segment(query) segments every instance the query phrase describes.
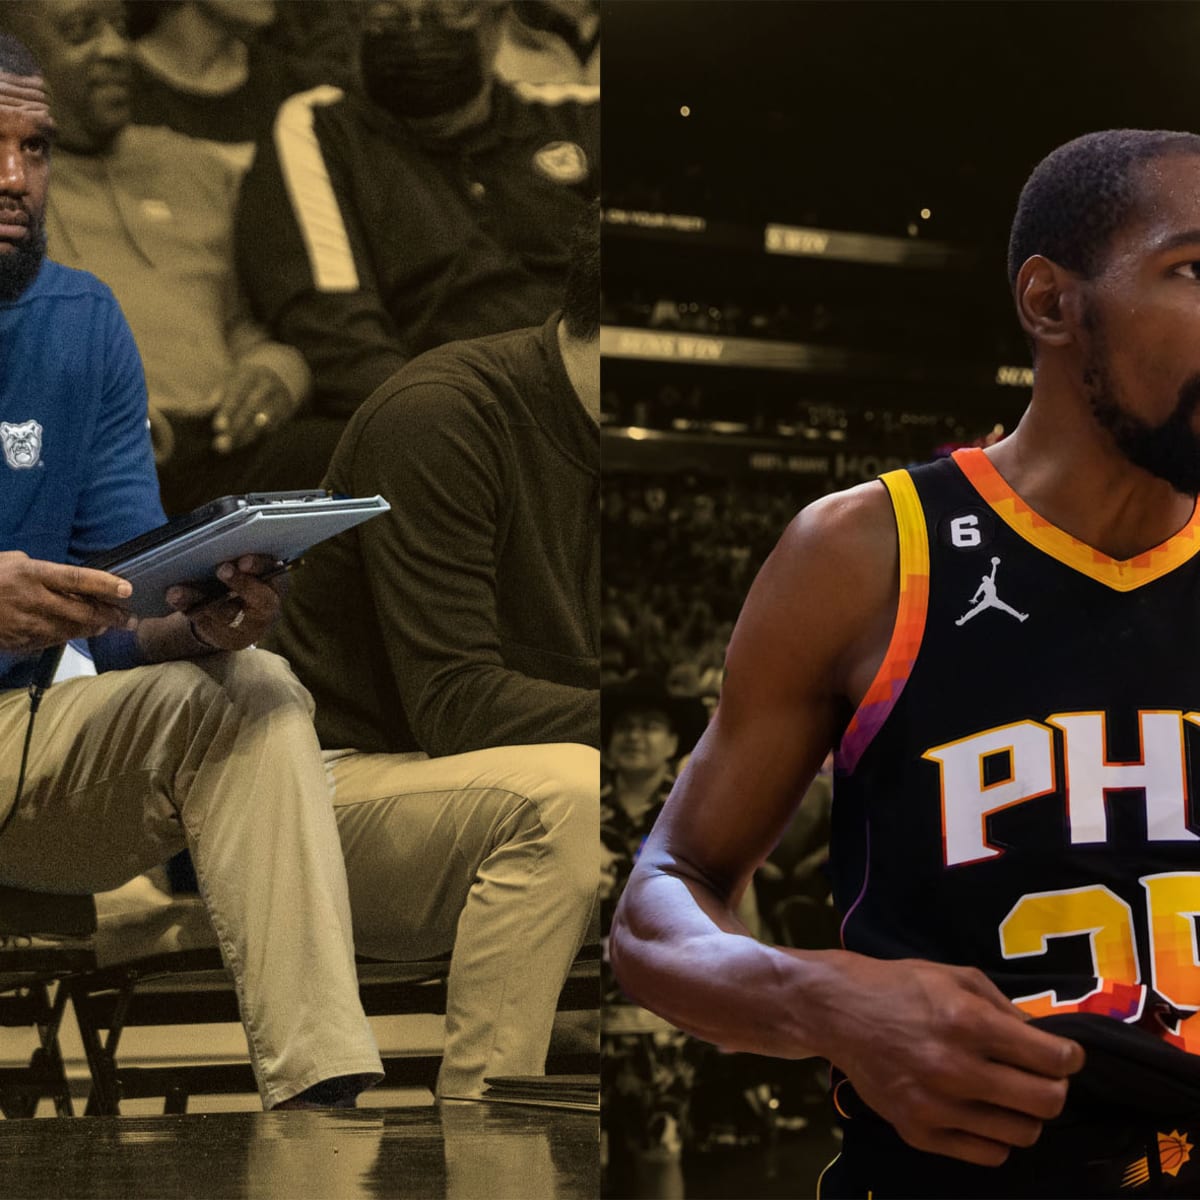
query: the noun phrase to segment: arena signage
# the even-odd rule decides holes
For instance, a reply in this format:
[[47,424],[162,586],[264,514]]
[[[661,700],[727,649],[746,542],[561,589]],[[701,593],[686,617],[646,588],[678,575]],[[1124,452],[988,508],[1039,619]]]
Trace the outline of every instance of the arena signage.
[[998,385],[1014,387],[1031,388],[1033,384],[1033,371],[1031,367],[1025,367],[1002,365],[997,369],[995,381]]
[[700,216],[609,208],[604,210],[602,216],[605,224],[617,226],[629,226],[640,229],[655,230],[665,230],[678,233],[703,234],[708,226],[706,219]]
[[688,435],[641,428],[609,427],[602,432],[602,453],[606,472],[691,472],[731,476],[785,476],[810,478],[823,486],[842,487],[873,479],[883,472],[904,466],[906,459],[885,452],[817,453],[798,451],[794,445],[771,439]]
[[852,262],[914,267],[941,268],[967,265],[973,260],[970,253],[946,243],[868,234],[850,233],[772,223],[768,223],[764,229],[763,249],[768,254],[826,258]]
[[602,330],[601,352],[611,357],[716,362],[722,358],[725,347],[725,340],[720,338],[649,331],[624,329],[615,331],[618,336],[609,339],[610,345],[606,347]]
[[879,365],[869,356],[835,348],[751,338],[732,338],[615,326],[605,326],[601,328],[600,349],[603,357],[663,361],[684,361],[715,366],[752,367],[790,371],[828,371],[839,373],[868,365],[878,371]]

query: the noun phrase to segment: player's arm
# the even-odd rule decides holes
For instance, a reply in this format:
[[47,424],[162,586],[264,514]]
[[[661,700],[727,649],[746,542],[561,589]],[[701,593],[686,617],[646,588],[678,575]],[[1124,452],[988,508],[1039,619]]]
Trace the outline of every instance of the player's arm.
[[[897,549],[889,502],[881,485],[829,497],[805,510],[787,529],[751,588],[729,647],[720,704],[643,851],[616,916],[611,950],[624,989],[683,1027],[732,1048],[788,1057],[821,1051],[795,1024],[791,977],[801,968],[776,951],[748,939],[729,911],[784,830],[793,811],[835,739],[848,707],[840,688],[856,651],[880,657],[896,602]],[[769,978],[784,973],[768,991],[781,1007],[746,1013],[741,985],[748,971]],[[695,963],[695,950],[715,957],[705,966]],[[708,982],[697,991],[692,985],[693,973]]]
[[610,955],[626,992],[682,1028],[728,1048],[781,1057],[825,1056],[848,1073],[860,1095],[914,1146],[984,1164],[1001,1162],[1011,1146],[1030,1144],[1065,1100],[1065,1077],[1083,1063],[1078,1046],[1032,1028],[980,971],[911,960],[884,962],[844,951],[801,951],[765,946],[751,939],[733,914],[734,902],[781,834],[795,806],[883,658],[897,607],[897,547],[890,502],[882,486],[874,484],[819,501],[793,522],[756,579],[731,642],[720,706],[663,811],[627,886],[610,936]]

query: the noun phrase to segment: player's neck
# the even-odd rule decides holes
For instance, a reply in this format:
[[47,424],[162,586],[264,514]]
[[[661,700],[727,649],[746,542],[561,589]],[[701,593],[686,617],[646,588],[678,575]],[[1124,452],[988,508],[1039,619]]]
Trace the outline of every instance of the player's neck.
[[1188,523],[1195,506],[1195,499],[1175,491],[1170,485],[1129,462],[1086,409],[1086,400],[1079,404],[1039,402],[1036,396],[1014,433],[987,451],[989,458],[1013,490],[1041,516],[1079,540],[1113,558],[1125,561],[1169,539]]

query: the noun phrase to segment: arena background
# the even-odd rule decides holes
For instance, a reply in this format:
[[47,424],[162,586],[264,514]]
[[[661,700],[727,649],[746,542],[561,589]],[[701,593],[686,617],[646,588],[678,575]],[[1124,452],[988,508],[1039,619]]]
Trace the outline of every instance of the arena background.
[[[753,574],[795,511],[818,496],[1014,425],[1030,396],[1029,356],[1011,309],[1005,269],[1008,227],[1023,179],[1044,154],[1076,134],[1112,126],[1195,129],[1200,116],[1189,55],[1200,40],[1200,6],[1192,3],[684,3],[649,1],[605,5],[603,240],[604,665],[608,682],[649,671],[674,692],[716,700],[728,633]],[[606,1195],[808,1196],[836,1147],[819,1068],[717,1053],[632,1018],[610,1007],[605,1042]],[[830,928],[794,895],[819,891],[820,872],[800,878],[794,845],[784,846],[756,883],[764,938],[819,945]]]

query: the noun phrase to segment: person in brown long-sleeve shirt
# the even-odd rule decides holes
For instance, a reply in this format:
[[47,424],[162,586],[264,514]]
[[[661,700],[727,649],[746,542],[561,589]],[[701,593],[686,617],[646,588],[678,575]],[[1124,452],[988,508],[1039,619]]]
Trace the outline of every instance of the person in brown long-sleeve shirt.
[[437,1088],[442,1096],[478,1095],[487,1076],[541,1073],[559,990],[586,930],[599,872],[598,482],[599,478],[598,218],[589,217],[564,308],[543,326],[441,347],[404,367],[354,416],[333,459],[327,483],[336,492],[385,495],[391,513],[312,552],[294,587],[272,647],[285,655],[315,698],[317,730],[330,768],[350,887],[357,949],[372,956],[407,959],[451,953],[446,1055]]

